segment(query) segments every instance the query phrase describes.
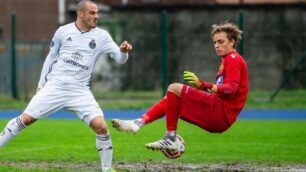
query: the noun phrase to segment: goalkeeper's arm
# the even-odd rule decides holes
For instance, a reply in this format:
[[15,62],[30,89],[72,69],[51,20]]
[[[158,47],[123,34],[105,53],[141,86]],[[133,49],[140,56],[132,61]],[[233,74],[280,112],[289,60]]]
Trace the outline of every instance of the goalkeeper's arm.
[[188,71],[184,71],[183,75],[183,79],[190,85],[195,86],[198,88],[209,91],[209,92],[222,94],[229,95],[235,94],[238,89],[238,83],[234,82],[226,83],[227,84],[218,85],[207,82],[206,82],[199,80],[197,76],[192,72]]
[[200,87],[205,90],[207,90],[213,93],[217,93],[227,95],[232,95],[236,93],[238,89],[238,83],[232,82],[224,84],[219,85],[213,84],[208,82],[200,81]]

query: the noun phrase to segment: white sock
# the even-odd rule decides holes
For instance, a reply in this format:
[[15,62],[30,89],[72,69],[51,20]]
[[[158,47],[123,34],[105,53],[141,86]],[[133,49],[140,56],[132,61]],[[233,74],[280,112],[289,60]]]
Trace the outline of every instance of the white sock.
[[25,128],[26,126],[21,120],[20,116],[19,116],[15,118],[10,120],[7,124],[6,126],[0,134],[0,147],[4,146],[4,145],[14,137],[19,134],[21,130]]
[[108,133],[104,135],[96,135],[96,147],[99,152],[99,156],[100,154],[102,168],[109,167],[111,167],[112,163],[113,152],[112,143],[109,133]]

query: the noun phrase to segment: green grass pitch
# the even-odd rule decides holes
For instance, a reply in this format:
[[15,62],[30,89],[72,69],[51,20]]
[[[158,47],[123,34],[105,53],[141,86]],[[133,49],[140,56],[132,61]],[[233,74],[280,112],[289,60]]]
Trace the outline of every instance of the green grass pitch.
[[[183,156],[178,159],[172,160],[165,158],[159,151],[150,151],[145,148],[144,144],[161,138],[165,132],[165,121],[161,120],[144,127],[134,136],[114,130],[108,121],[114,148],[114,165],[122,163],[161,163],[165,162],[182,164],[187,163],[199,164],[228,163],[235,163],[270,164],[275,166],[286,164],[306,164],[306,120],[297,121],[293,120],[288,121],[282,120],[239,120],[226,132],[222,134],[215,134],[209,133],[191,124],[181,121],[179,123],[178,132],[184,139],[186,143],[186,151]],[[88,171],[86,165],[90,167],[91,164],[97,167],[95,171],[99,171],[99,157],[95,148],[95,135],[86,124],[78,120],[43,119],[39,121],[23,131],[4,147],[0,149],[0,171],[22,171],[54,171]],[[0,129],[4,127],[8,120],[0,119]],[[75,169],[68,164],[87,164]],[[56,164],[62,164],[58,168]],[[36,164],[47,164],[40,166]]]

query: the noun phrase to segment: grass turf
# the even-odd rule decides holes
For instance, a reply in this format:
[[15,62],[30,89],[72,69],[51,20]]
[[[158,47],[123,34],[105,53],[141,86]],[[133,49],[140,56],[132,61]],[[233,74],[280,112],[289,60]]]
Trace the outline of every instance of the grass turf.
[[[306,164],[306,121],[260,120],[239,120],[226,132],[222,134],[216,134],[208,133],[197,127],[180,120],[178,133],[185,139],[186,145],[186,151],[182,157],[174,160],[170,160],[164,157],[160,152],[146,150],[144,144],[161,138],[165,131],[165,121],[162,120],[143,127],[140,132],[133,136],[116,131],[110,127],[114,148],[114,164],[122,162],[150,162],[158,163],[168,161],[172,163],[238,163],[249,162],[257,164],[264,163],[273,165],[290,164]],[[78,120],[64,120],[46,119],[37,122],[32,126],[25,130],[0,150],[0,171],[26,171],[29,169],[9,166],[1,163],[2,162],[10,162],[17,163],[21,162],[42,163],[46,162],[51,163],[94,163],[99,164],[99,157],[95,148],[95,136],[91,130],[83,123]],[[5,126],[7,120],[1,119],[0,124],[1,129]],[[35,169],[35,171],[43,171],[47,169]],[[64,168],[59,171],[65,171]]]

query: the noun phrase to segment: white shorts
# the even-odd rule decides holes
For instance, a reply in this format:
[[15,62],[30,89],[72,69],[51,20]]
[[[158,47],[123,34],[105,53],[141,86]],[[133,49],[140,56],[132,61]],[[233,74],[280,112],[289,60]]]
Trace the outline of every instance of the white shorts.
[[36,119],[41,119],[46,117],[50,114],[60,110],[65,109],[74,112],[80,119],[84,121],[89,125],[91,120],[99,116],[104,117],[104,115],[102,111],[91,92],[89,89],[68,89],[60,87],[54,85],[46,84],[31,100],[24,112],[25,113]]

